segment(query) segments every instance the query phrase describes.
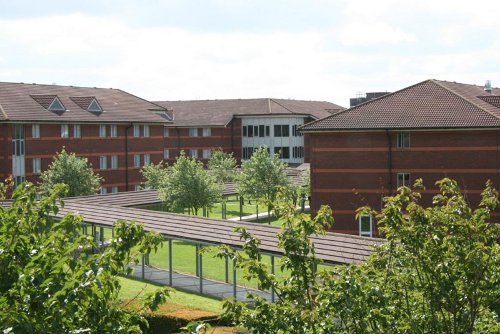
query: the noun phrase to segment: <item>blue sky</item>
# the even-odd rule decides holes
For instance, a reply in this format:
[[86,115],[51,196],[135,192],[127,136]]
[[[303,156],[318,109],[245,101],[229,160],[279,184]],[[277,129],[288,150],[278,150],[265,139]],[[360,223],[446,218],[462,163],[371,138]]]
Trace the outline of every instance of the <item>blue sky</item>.
[[206,0],[136,1],[122,0],[52,1],[0,0],[0,80],[5,81],[119,88],[147,99],[158,100],[274,97],[331,101],[344,106],[359,92],[380,91],[393,91],[430,78],[482,85],[488,79],[496,86],[500,86],[500,6],[493,1],[475,5],[470,1],[426,0],[412,1],[380,0],[376,1],[292,0]]

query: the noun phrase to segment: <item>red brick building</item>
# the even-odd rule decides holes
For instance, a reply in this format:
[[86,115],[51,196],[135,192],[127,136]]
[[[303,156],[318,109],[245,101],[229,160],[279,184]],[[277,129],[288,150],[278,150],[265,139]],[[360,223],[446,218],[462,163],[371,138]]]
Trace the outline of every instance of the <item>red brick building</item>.
[[85,157],[92,163],[94,170],[104,178],[102,192],[115,192],[135,189],[141,182],[140,167],[149,162],[157,163],[163,158],[164,124],[171,122],[170,118],[162,107],[120,90],[66,86],[11,83],[0,83],[0,180],[13,175],[17,184],[25,180],[37,182],[41,171],[47,169],[54,155],[64,147],[78,156]]
[[215,148],[220,147],[225,151],[234,153],[234,157],[239,160],[249,158],[256,148],[265,145],[269,148],[271,154],[280,152],[284,161],[294,164],[299,164],[308,161],[308,144],[297,128],[302,125],[313,120],[322,118],[344,109],[339,106],[329,102],[263,98],[259,99],[201,100],[193,101],[157,101],[156,103],[168,109],[174,123],[166,124],[165,153],[165,160],[171,163],[182,149],[189,155],[205,161],[210,157],[210,151]]
[[[487,180],[494,181],[495,188],[499,189],[500,157],[500,89],[435,80],[428,80],[308,124],[301,128],[309,140],[311,151],[312,210],[316,212],[321,204],[328,204],[333,208],[336,221],[333,230],[342,233],[369,235],[376,234],[373,217],[363,217],[357,222],[355,218],[355,209],[367,204],[377,211],[381,209],[383,197],[394,193],[399,186],[412,184],[415,179],[422,178],[427,188],[424,192],[423,205],[429,205],[432,195],[436,193],[435,182],[447,176],[458,181],[460,186],[473,206],[477,205],[480,193]],[[495,221],[499,221],[499,211],[493,213]]]

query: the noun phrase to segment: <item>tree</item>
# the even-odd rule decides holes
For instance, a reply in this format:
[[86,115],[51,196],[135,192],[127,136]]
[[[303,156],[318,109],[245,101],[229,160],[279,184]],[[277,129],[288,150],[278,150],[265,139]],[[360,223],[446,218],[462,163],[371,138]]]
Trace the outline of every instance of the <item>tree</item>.
[[269,215],[272,208],[272,204],[275,200],[280,187],[288,186],[289,182],[286,173],[286,164],[284,164],[276,153],[272,158],[265,146],[257,149],[253,154],[250,159],[246,160],[242,163],[242,171],[236,177],[238,191],[242,196],[246,196],[257,199],[267,205]]
[[144,184],[146,189],[159,189],[166,179],[168,175],[168,171],[167,170],[168,164],[161,161],[156,165],[152,163],[145,165],[140,171],[142,175],[145,180]]
[[159,190],[159,196],[171,209],[178,210],[183,210],[187,208],[197,216],[199,208],[210,207],[221,200],[221,189],[215,178],[207,173],[203,167],[203,163],[193,158],[188,158],[182,150],[181,153],[177,158],[175,163],[167,169],[167,175]]
[[79,196],[96,194],[101,186],[102,179],[99,175],[94,173],[91,165],[86,158],[77,157],[74,153],[67,153],[64,147],[59,154],[57,153],[48,169],[41,174],[41,189],[46,192],[53,188],[57,184],[62,183],[68,185],[66,197]]
[[[239,266],[245,269],[245,277],[258,279],[263,288],[274,288],[278,297],[277,303],[270,303],[258,296],[252,296],[254,303],[253,307],[234,301],[227,301],[224,306],[226,316],[254,333],[498,333],[500,326],[498,319],[500,270],[498,265],[500,258],[500,247],[497,242],[500,230],[499,225],[490,223],[490,214],[499,204],[498,192],[488,183],[482,194],[479,206],[474,211],[470,208],[455,181],[444,179],[437,183],[441,192],[434,197],[433,206],[425,208],[419,204],[420,193],[403,186],[396,195],[385,199],[385,205],[379,217],[380,229],[387,238],[387,242],[375,250],[364,264],[314,271],[317,262],[313,245],[308,238],[311,234],[323,233],[330,221],[330,212],[322,208],[314,220],[296,212],[290,206],[280,209],[284,214],[283,228],[278,238],[285,255],[280,268],[290,270],[290,277],[279,279],[270,273],[263,261],[258,246],[259,242],[244,230],[240,229],[246,255],[239,255],[226,248],[221,249],[220,255],[236,256]],[[372,212],[367,208],[361,208],[359,214]],[[420,187],[422,183],[418,180],[415,187]]]
[[227,153],[222,150],[222,148],[218,148],[220,149],[213,150],[211,157],[208,162],[208,169],[212,175],[216,178],[217,182],[224,183],[232,182],[234,178],[235,171],[236,165],[236,160],[233,156],[233,153]]
[[[93,254],[93,250],[97,247],[92,236],[81,234],[82,217],[76,214],[67,214],[57,219],[53,218],[63,204],[59,197],[65,192],[65,185],[57,185],[37,201],[37,189],[30,183],[25,183],[14,190],[11,204],[6,207],[0,206],[0,333],[141,333],[139,325],[144,320],[137,312],[133,313],[121,309],[118,295],[120,284],[117,275],[128,273],[130,269],[126,264],[135,260],[138,253],[147,253],[157,248],[162,240],[161,236],[145,232],[140,224],[119,221],[115,225],[115,237],[101,253]],[[165,290],[150,296],[150,304],[152,308],[165,298]],[[8,187],[0,184],[0,202],[4,199]]]

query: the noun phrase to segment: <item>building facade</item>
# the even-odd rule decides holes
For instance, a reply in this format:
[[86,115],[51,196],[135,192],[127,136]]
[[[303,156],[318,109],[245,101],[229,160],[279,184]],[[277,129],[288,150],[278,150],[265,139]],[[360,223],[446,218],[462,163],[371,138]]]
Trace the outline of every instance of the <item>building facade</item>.
[[299,164],[308,161],[308,142],[298,130],[299,127],[311,121],[330,115],[344,109],[339,106],[329,102],[273,99],[237,99],[233,100],[164,101],[157,101],[156,103],[166,108],[173,119],[173,123],[165,125],[166,136],[164,158],[171,164],[182,149],[189,155],[206,162],[212,150],[219,147],[228,152],[232,152],[235,158],[242,160],[248,159],[259,146],[267,146],[271,154],[279,153],[283,160],[290,164]]
[[139,171],[142,166],[150,162],[158,162],[163,158],[164,124],[171,121],[164,108],[120,90],[66,86],[7,83],[0,83],[0,147],[0,177],[2,181],[12,174],[16,185],[26,180],[37,183],[41,172],[47,169],[56,153],[65,147],[67,151],[88,159],[95,171],[103,177],[102,192],[115,192],[136,189],[141,184],[142,178]]
[[[437,190],[435,182],[445,177],[457,180],[472,206],[476,206],[487,180],[491,180],[498,190],[500,174],[500,89],[434,80],[428,80],[312,123],[301,128],[310,142],[311,156],[312,210],[316,212],[321,204],[329,204],[334,210],[335,224],[332,230],[343,233],[366,235],[377,235],[375,218],[370,216],[355,217],[355,209],[366,205],[380,212],[383,204],[383,197],[394,194],[399,186],[412,184],[417,178],[422,178],[426,187],[423,193],[422,204],[428,206]],[[493,220],[499,221],[499,211],[493,213]]]

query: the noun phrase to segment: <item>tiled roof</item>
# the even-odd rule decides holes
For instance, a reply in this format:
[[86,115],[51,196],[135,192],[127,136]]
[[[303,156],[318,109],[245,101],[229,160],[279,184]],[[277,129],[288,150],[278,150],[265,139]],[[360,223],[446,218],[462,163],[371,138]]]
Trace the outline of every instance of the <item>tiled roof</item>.
[[[169,118],[164,115],[166,111],[163,107],[118,89],[114,89],[48,85],[13,83],[0,82],[0,121],[51,122],[112,122],[116,123],[124,122],[159,123],[171,122]],[[47,109],[56,95],[67,110],[63,112],[52,112]],[[94,98],[104,111],[99,113],[86,111],[89,105]]]
[[334,115],[312,122],[302,127],[302,131],[321,131],[383,129],[449,128],[467,128],[500,127],[500,88],[493,88],[491,94],[487,92],[480,86],[443,81],[435,80],[427,80],[422,82],[349,109],[339,112]]
[[174,126],[190,126],[201,125],[224,126],[234,117],[250,115],[310,115],[315,118],[322,118],[344,109],[344,108],[329,102],[280,99],[261,98],[259,99],[237,99],[215,100],[172,101],[156,101],[156,103],[168,109],[174,117]]

